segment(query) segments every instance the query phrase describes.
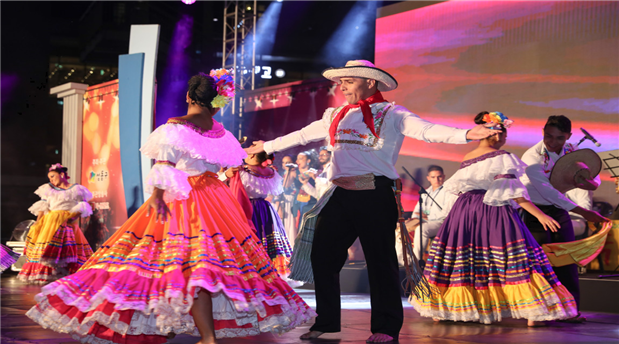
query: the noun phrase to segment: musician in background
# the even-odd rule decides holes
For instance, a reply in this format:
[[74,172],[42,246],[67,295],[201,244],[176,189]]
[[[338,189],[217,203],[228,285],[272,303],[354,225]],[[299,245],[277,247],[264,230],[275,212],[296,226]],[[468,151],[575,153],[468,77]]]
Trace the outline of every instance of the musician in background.
[[[442,166],[433,165],[428,168],[427,177],[426,177],[431,186],[426,190],[428,194],[422,194],[417,204],[413,213],[412,218],[417,220],[414,226],[414,230],[413,251],[418,260],[422,260],[426,248],[430,239],[434,237],[438,232],[448,212],[441,212],[441,208],[445,207],[445,193],[443,190],[443,184],[445,181],[445,176]],[[419,231],[419,221],[423,221],[421,231]],[[401,245],[395,249],[401,249]],[[422,208],[423,214],[419,213]],[[433,198],[437,203],[433,202]]]
[[294,245],[297,231],[296,228],[296,220],[292,210],[295,197],[298,192],[295,182],[297,179],[297,166],[289,155],[282,158],[282,175],[284,192],[281,194],[275,197],[275,206],[284,225],[287,237],[291,245]]

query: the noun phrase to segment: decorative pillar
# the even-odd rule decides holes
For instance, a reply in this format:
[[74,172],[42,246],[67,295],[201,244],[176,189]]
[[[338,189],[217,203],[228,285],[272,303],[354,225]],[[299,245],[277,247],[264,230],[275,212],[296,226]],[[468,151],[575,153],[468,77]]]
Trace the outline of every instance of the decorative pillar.
[[68,168],[68,173],[73,183],[81,183],[82,145],[83,111],[83,96],[87,89],[87,84],[76,83],[71,82],[50,89],[50,95],[57,94],[57,97],[63,99],[63,127],[62,150],[62,165]]

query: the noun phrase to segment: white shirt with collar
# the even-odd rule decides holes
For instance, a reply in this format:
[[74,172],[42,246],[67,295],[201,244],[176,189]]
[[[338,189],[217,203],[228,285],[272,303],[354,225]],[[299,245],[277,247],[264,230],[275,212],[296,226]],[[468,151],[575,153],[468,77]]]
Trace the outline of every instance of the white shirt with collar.
[[[557,160],[566,154],[566,149],[576,150],[577,146],[570,144],[566,144],[559,154],[549,151],[545,146],[542,140],[523,154],[522,161],[528,165],[526,169],[526,174],[521,177],[521,181],[526,187],[532,203],[540,205],[553,205],[557,207],[569,211],[579,206],[550,184],[549,177],[553,167]],[[594,180],[599,185],[601,181],[599,175]],[[544,161],[546,153],[548,157],[548,161]]]
[[[351,108],[345,117],[339,123],[335,137],[335,145],[331,147],[330,142],[328,148],[332,153],[331,165],[327,171],[327,179],[331,180],[346,176],[354,176],[372,173],[377,176],[385,176],[391,179],[396,179],[400,176],[394,167],[405,136],[428,142],[441,142],[457,144],[467,144],[466,134],[467,130],[432,123],[420,118],[405,108],[388,102],[370,104],[374,118],[375,130],[379,138],[373,135],[363,121],[363,116],[360,108]],[[264,143],[264,150],[269,154],[312,142],[329,139],[329,127],[340,108],[328,108],[324,113],[322,118],[297,131]]]
[[[445,203],[445,196],[446,192],[443,192],[443,187],[442,185],[435,190],[432,190],[432,188],[426,189],[430,197],[425,194],[420,195],[420,199],[414,208],[415,208],[412,218],[419,218],[420,210],[420,204],[423,203],[423,212],[428,215],[427,221],[436,221],[443,220],[446,214],[443,215],[440,208],[435,204],[438,203],[442,209],[447,206]],[[429,198],[431,197],[437,202],[435,203]]]

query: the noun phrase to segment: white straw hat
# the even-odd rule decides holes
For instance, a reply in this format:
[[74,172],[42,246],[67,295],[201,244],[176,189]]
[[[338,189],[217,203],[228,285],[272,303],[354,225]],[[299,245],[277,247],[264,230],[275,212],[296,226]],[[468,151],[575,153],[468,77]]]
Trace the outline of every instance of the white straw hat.
[[601,172],[602,162],[599,156],[592,149],[580,149],[573,152],[569,153],[558,159],[553,168],[549,180],[552,186],[563,193],[575,188],[579,188],[587,190],[596,190],[599,185],[593,180]]
[[383,70],[376,67],[372,62],[365,60],[351,60],[346,63],[345,67],[335,68],[329,68],[323,71],[322,75],[328,79],[340,83],[340,78],[345,77],[356,77],[372,79],[378,81],[378,90],[382,92],[393,90],[397,88],[398,84],[394,77]]

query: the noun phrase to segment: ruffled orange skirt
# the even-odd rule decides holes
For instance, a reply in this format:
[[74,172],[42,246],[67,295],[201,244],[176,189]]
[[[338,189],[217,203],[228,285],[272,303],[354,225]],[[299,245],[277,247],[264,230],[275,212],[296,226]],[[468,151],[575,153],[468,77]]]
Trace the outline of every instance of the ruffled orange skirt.
[[208,172],[202,175],[188,178],[192,188],[188,199],[168,203],[171,215],[165,223],[157,222],[154,214],[147,216],[148,207],[145,203],[86,263],[77,273],[46,286],[37,297],[38,304],[26,314],[44,327],[70,334],[84,342],[109,343],[164,343],[168,333],[199,335],[190,313],[194,298],[202,288],[212,294],[216,334],[218,338],[254,335],[270,331],[287,331],[309,320],[315,314],[305,303],[277,274],[268,255],[249,226],[241,208],[228,189],[213,173]]

